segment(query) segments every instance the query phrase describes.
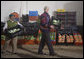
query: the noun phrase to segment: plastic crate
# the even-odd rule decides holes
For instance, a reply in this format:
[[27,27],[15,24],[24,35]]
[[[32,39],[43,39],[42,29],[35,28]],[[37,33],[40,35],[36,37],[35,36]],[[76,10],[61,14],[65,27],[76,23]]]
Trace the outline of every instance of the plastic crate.
[[83,45],[83,40],[81,34],[77,33],[73,33],[74,38],[75,40],[74,44],[77,45]]
[[29,11],[29,16],[38,16],[38,11]]
[[34,21],[38,20],[38,16],[29,16],[29,20]]
[[56,32],[50,32],[50,36],[51,42],[52,44],[56,44]]

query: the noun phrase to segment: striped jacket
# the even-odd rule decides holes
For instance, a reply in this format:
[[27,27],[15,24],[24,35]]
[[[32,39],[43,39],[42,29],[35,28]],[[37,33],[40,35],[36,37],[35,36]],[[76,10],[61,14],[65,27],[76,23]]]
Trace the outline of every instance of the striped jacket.
[[40,18],[41,20],[40,24],[41,26],[40,27],[42,32],[48,32],[49,31],[50,23],[49,24],[50,19],[50,15],[48,13],[44,12],[45,13],[41,14]]

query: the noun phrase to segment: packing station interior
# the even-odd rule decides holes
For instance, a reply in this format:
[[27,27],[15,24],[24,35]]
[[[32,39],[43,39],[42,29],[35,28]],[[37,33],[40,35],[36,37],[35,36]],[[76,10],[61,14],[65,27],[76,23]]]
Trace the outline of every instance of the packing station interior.
[[[49,8],[50,19],[51,19],[50,23],[52,26],[53,24],[55,28],[54,29],[50,29],[50,35],[51,41],[53,45],[69,45],[67,46],[72,45],[77,46],[81,45],[82,47],[83,43],[83,2],[81,1],[1,1],[1,45],[4,45],[5,41],[5,36],[7,36],[12,39],[13,38],[17,36],[18,36],[18,40],[17,44],[20,45],[39,45],[40,41],[41,41],[42,33],[40,29],[40,20],[41,22],[40,15],[43,13],[44,9],[43,11],[44,6],[48,6]],[[4,31],[3,33],[3,28],[5,24],[9,19],[9,14],[14,15],[15,19],[15,21],[17,21],[22,25],[24,26],[22,28],[18,26],[18,25],[12,28],[6,29],[5,33]],[[11,42],[10,43],[11,45]]]

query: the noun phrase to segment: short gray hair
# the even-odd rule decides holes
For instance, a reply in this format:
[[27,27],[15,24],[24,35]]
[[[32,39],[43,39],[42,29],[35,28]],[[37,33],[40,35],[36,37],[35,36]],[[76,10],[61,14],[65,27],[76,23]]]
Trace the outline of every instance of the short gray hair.
[[49,7],[47,6],[45,6],[44,9],[44,11]]

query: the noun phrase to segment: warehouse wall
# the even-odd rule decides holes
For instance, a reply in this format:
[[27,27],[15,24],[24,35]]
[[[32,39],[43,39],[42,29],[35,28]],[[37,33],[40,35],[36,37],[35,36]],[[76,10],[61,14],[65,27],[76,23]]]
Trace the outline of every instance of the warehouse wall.
[[[53,14],[52,15],[53,11],[54,11],[59,8],[63,8],[63,5],[67,3],[67,2],[71,2],[69,1],[1,1],[1,21],[5,21],[4,22],[8,20],[8,15],[12,12],[16,11],[17,12],[21,15],[21,14],[25,14],[29,12],[29,10],[36,11],[37,10],[40,15],[41,13],[42,15],[43,11],[44,6],[48,6],[50,8],[49,13],[51,17]],[[21,9],[20,10],[20,8],[21,8]]]
[[3,21],[4,22],[8,20],[8,16],[10,13],[15,11],[19,13],[20,7],[20,1],[13,1],[15,2],[11,1],[1,1],[1,21]]
[[[53,15],[53,11],[56,11],[57,9],[62,9],[65,8],[68,11],[69,10],[69,11],[73,11],[74,10],[74,11],[77,11],[79,13],[79,15],[77,14],[77,23],[78,25],[83,25],[83,22],[82,21],[83,21],[83,15],[82,15],[83,14],[82,11],[80,10],[80,8],[79,9],[76,9],[77,8],[78,4],[76,4],[76,2],[74,2],[75,4],[72,4],[75,5],[75,7],[73,7],[71,3],[73,3],[72,1],[1,1],[1,21],[7,21],[8,18],[8,16],[11,12],[15,11],[18,12],[21,16],[22,14],[26,14],[27,13],[28,14],[28,12],[31,10],[33,11],[38,11],[39,15],[43,13],[43,8],[44,8],[44,6],[48,6],[50,8],[49,13],[51,17]],[[79,3],[80,5],[79,7],[84,6],[81,3]],[[66,6],[66,5],[68,5]],[[81,19],[79,20],[79,19]],[[80,2],[80,1],[79,1]],[[78,2],[77,2],[78,3]],[[71,5],[71,6],[70,5]],[[77,6],[76,6],[77,5]],[[79,15],[80,15],[80,16]]]
[[31,10],[38,10],[40,15],[41,14],[42,14],[44,10],[44,8],[43,10],[44,6],[48,6],[50,9],[49,8],[49,13],[52,17],[53,14],[53,11],[55,11],[60,8],[61,9],[65,8],[63,7],[64,5],[65,4],[69,2],[72,2],[70,1],[32,1],[34,2],[30,1],[28,3],[28,8],[29,6],[28,11]]
[[69,2],[64,5],[64,8],[68,11],[76,11],[76,18],[77,22],[76,20],[78,26],[79,25],[83,25],[83,1],[74,1],[76,2],[72,1],[74,2]]

